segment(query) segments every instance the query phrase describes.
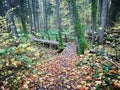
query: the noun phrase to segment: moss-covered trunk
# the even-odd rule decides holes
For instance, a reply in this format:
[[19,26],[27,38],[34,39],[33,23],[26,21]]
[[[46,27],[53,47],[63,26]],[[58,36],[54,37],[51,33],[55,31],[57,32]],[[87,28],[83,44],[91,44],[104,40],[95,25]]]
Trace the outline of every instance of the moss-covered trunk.
[[24,33],[27,34],[27,30],[26,26],[25,17],[24,15],[20,15],[21,21],[22,26],[23,30]]
[[78,55],[83,54],[84,54],[85,49],[87,48],[87,42],[85,38],[84,31],[82,27],[78,13],[77,7],[76,4],[76,0],[67,0],[69,8],[71,14],[72,20],[74,24],[74,28],[76,36],[77,52]]

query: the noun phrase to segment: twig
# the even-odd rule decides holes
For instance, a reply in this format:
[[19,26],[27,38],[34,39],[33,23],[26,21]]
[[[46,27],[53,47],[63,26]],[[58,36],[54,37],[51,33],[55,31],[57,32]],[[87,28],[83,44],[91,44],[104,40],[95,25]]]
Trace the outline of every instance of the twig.
[[18,67],[13,70],[15,71],[10,74],[5,76],[4,76],[0,78],[0,81],[4,81],[5,79],[10,77],[11,76],[12,76],[18,72],[21,68],[21,66]]
[[[111,63],[117,68],[120,69],[120,66],[114,62],[111,60],[113,59],[107,58],[104,59]],[[100,52],[95,50],[90,50],[90,53],[96,53],[97,55],[97,52]],[[109,57],[107,55],[104,57]],[[103,54],[102,53],[102,55],[103,55]],[[110,59],[110,60],[109,61],[109,59]]]
[[113,64],[116,68],[120,69],[120,66],[111,60],[105,59],[108,61]]

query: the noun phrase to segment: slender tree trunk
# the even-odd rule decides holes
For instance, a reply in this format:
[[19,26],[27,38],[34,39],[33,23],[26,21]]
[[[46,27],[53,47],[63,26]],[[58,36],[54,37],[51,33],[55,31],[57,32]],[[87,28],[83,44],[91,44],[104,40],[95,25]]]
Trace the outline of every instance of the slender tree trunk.
[[24,15],[20,15],[21,21],[22,26],[23,30],[24,33],[27,34],[27,30],[26,26],[25,17]]
[[92,21],[92,43],[93,43],[95,38],[95,34],[94,34],[96,30],[96,21],[97,17],[96,19],[97,13],[97,1],[96,0],[92,0],[92,15],[91,13]]
[[99,16],[100,20],[99,21],[99,25],[101,25],[101,18],[102,10],[103,0],[99,0]]
[[48,33],[48,29],[47,20],[47,9],[46,0],[43,0],[43,11],[44,23],[44,32],[47,33]]
[[36,0],[36,8],[35,6],[36,10],[36,21],[37,27],[36,25],[37,31],[39,31],[39,17],[38,19],[39,11],[38,12],[39,8],[38,0]]
[[109,14],[110,12],[110,25],[113,26],[114,26],[114,23],[119,20],[120,14],[120,0],[111,0],[111,5],[110,10]]
[[36,19],[36,10],[35,12],[36,3],[35,5],[36,0],[32,0],[32,3],[33,15],[34,27],[34,31],[37,32],[36,27],[37,26]]
[[39,16],[38,15],[39,25],[39,29],[41,32],[42,28],[42,20],[43,22],[42,15],[42,10],[41,6],[42,8],[41,1],[42,0],[39,0],[38,2],[39,8],[40,6],[38,14]]
[[59,47],[62,48],[63,48],[63,44],[62,35],[61,31],[62,31],[61,21],[60,10],[60,0],[56,0],[56,10],[57,20],[57,24],[59,31],[58,36],[59,34]]
[[25,1],[23,5],[23,1],[22,3],[21,0],[19,0],[19,6],[20,4],[19,11],[19,15],[20,17],[23,30],[24,33],[27,34],[26,21],[25,22],[26,18],[25,13],[27,12],[24,12],[24,7]]
[[30,25],[31,31],[33,27],[32,19],[33,21],[32,14],[32,10],[31,5],[31,1],[32,0],[28,1],[29,13]]
[[77,52],[77,54],[80,55],[80,54],[84,54],[84,52],[87,46],[87,43],[85,38],[84,31],[82,28],[82,27],[79,17],[77,7],[76,5],[76,1],[74,0],[67,0],[69,9],[71,14],[72,20],[74,24],[74,28],[76,36]]
[[102,10],[101,19],[101,29],[100,27],[101,30],[99,32],[99,43],[102,44],[103,44],[104,34],[104,33],[106,26],[106,22],[107,14],[107,10],[108,0],[103,0]]
[[109,8],[110,2],[109,0],[108,0],[107,9],[106,22],[106,27],[110,27],[110,22],[109,24],[110,18],[109,10],[110,6]]
[[[0,5],[0,16],[3,16],[3,10],[2,12],[3,8],[2,10],[2,5]],[[1,2],[0,4],[2,4]]]
[[[14,20],[13,14],[10,14],[9,16],[11,25],[11,29],[13,29],[14,34],[15,32],[16,37],[18,37],[18,34],[16,26]],[[11,9],[10,2],[11,1],[7,0],[7,7],[9,11]]]

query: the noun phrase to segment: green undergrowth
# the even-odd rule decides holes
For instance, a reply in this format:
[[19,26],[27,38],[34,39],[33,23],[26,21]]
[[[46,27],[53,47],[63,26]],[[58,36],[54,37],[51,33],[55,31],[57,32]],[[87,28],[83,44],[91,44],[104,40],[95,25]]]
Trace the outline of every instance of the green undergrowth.
[[[2,33],[0,40],[0,86],[6,85],[4,86],[5,88],[18,89],[21,82],[28,74],[32,73],[36,73],[39,71],[33,67],[35,66],[35,65],[45,61],[46,60],[54,58],[55,55],[56,57],[56,52],[54,51],[50,51],[50,50],[43,47],[39,42],[35,42],[30,39],[28,35],[24,35],[20,34],[18,39],[14,36],[10,37],[8,33]],[[5,84],[6,83],[8,84]]]
[[[58,30],[48,30],[48,34],[45,34],[45,33],[41,31],[39,34],[39,32],[35,34],[37,38],[47,40],[58,41]],[[62,33],[62,37],[64,43],[65,41],[64,42],[65,36],[66,35],[67,40],[70,41],[74,41],[74,36],[70,33],[73,33],[71,31],[73,30],[69,31],[71,30],[63,30]]]
[[[114,90],[118,90],[119,86],[120,74],[119,72],[120,70],[115,67],[114,66],[114,65],[106,60],[103,55],[104,51],[105,50],[101,50],[99,53],[95,54],[89,53],[85,53],[85,55],[79,57],[79,59],[76,63],[76,67],[78,70],[82,70],[83,67],[86,67],[86,72],[88,68],[89,70],[90,68],[91,72],[88,71],[86,75],[86,79],[85,77],[86,83],[87,83],[86,85],[87,87],[87,84],[90,85],[91,87],[91,89],[89,90],[93,90],[92,88],[95,88],[95,90],[103,90],[104,87],[104,90],[108,90],[107,88],[110,88],[109,90]],[[111,88],[111,87],[113,88],[115,89],[112,89]],[[116,89],[115,88],[118,88]]]

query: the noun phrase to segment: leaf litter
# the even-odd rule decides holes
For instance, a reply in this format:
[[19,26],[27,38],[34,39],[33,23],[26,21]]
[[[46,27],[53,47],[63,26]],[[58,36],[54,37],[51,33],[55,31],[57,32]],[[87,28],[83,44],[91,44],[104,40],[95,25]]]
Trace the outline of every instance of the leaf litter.
[[[32,46],[31,45],[33,44],[29,43],[25,43],[27,44],[21,44],[17,47],[2,49],[0,53],[3,54],[2,58],[7,60],[10,62],[4,63],[6,65],[1,69],[3,69],[7,70],[4,68],[11,66],[17,67],[20,66],[27,65],[28,70],[23,68],[23,70],[17,73],[13,79],[12,77],[13,82],[10,86],[4,87],[12,81],[8,81],[10,80],[2,82],[5,83],[1,87],[2,90],[10,90],[6,87],[13,87],[11,86],[15,84],[13,83],[18,83],[18,87],[17,88],[21,90],[25,89],[30,90],[99,90],[97,89],[103,90],[103,88],[111,88],[112,85],[114,88],[113,90],[116,88],[120,88],[120,70],[117,69],[111,64],[105,60],[103,60],[102,56],[99,56],[95,54],[90,53],[90,50],[86,51],[84,55],[77,56],[76,53],[76,47],[75,43],[68,43],[66,47],[61,54],[56,54],[56,50],[40,48],[36,48],[36,44]],[[14,71],[13,68],[12,70],[8,70],[7,73],[1,73],[1,75],[4,75],[9,74]],[[17,59],[16,56],[11,56],[12,54],[13,53],[13,55],[17,55]],[[8,47],[12,44],[10,43]],[[12,52],[11,53],[7,53],[10,52]],[[15,51],[13,52],[10,51]]]
[[[90,51],[86,51],[84,55],[77,56],[76,53],[76,45],[73,43],[68,43],[68,44],[61,54],[55,57],[50,60],[52,58],[49,58],[42,63],[38,63],[37,66],[39,73],[40,74],[32,75],[35,79],[31,81],[29,81],[35,84],[36,80],[37,82],[36,86],[33,85],[33,88],[31,84],[32,83],[26,83],[26,84],[30,90],[36,89],[45,90],[96,90],[98,89],[103,90],[103,87],[111,85],[115,88],[120,88],[120,82],[118,78],[119,78],[120,73],[117,72],[120,70],[118,70],[112,66],[113,65],[109,66],[109,63],[104,60],[101,59],[103,58],[99,56],[99,58],[96,54],[92,54],[88,52]],[[29,87],[30,85],[31,87]],[[25,88],[24,86],[23,88]]]

